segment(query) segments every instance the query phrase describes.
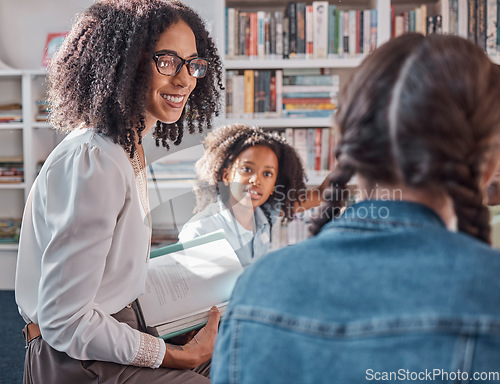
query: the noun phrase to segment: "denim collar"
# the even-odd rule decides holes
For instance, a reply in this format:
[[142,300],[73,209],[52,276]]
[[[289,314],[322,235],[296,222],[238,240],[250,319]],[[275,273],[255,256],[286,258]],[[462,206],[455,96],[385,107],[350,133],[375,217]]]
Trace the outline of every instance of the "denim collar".
[[364,228],[371,227],[415,227],[430,226],[446,227],[445,223],[436,212],[424,205],[418,203],[406,201],[382,200],[365,200],[347,207],[339,217],[326,225],[324,229],[332,229],[338,227],[360,227]]

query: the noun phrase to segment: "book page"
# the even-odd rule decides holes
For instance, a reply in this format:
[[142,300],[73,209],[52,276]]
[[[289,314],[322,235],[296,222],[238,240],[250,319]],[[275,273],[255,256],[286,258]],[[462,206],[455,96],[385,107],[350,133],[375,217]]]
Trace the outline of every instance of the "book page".
[[228,300],[238,277],[244,271],[236,255],[226,239],[213,241],[151,259],[146,282],[145,293],[139,299],[142,312],[147,326],[155,326]]

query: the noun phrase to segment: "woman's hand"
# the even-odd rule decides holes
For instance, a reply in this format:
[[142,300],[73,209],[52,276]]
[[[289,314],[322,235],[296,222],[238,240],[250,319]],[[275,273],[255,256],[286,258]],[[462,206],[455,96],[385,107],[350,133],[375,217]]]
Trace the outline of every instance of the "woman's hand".
[[181,369],[191,369],[205,362],[210,359],[212,355],[220,319],[220,314],[217,308],[215,306],[210,309],[208,323],[198,332],[190,342],[183,346],[174,345],[166,343],[167,349],[161,366],[170,368]]

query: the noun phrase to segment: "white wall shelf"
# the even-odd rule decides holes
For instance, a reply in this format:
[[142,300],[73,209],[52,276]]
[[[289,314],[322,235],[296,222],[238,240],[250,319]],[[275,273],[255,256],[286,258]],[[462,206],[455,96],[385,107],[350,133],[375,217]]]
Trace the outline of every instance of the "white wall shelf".
[[227,118],[224,123],[229,124],[243,123],[258,126],[264,128],[287,128],[310,127],[330,127],[332,123],[332,118],[270,118],[252,119],[241,117],[243,118]]
[[37,122],[39,121],[32,123],[32,127],[36,129],[51,129],[52,127],[52,125],[50,123],[46,122]]
[[0,243],[0,251],[17,251],[18,249],[18,244],[16,243]]
[[225,70],[249,69],[280,69],[323,68],[355,68],[360,64],[364,56],[356,56],[354,57],[345,57],[341,58],[337,57],[325,59],[261,59],[255,58],[233,59],[226,59],[224,62]]
[[15,189],[24,190],[26,187],[26,183],[0,183],[0,190],[4,189],[7,190],[17,190]]
[[21,122],[17,123],[0,123],[0,130],[5,130],[7,131],[12,130],[23,129],[24,127],[23,123]]

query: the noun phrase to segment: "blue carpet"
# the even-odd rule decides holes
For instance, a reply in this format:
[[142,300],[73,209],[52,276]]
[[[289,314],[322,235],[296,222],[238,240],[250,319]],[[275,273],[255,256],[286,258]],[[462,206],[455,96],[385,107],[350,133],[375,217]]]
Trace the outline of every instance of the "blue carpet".
[[18,311],[14,296],[14,291],[0,290],[0,384],[22,384],[25,349],[25,344],[22,335],[22,329],[24,326],[24,322]]

